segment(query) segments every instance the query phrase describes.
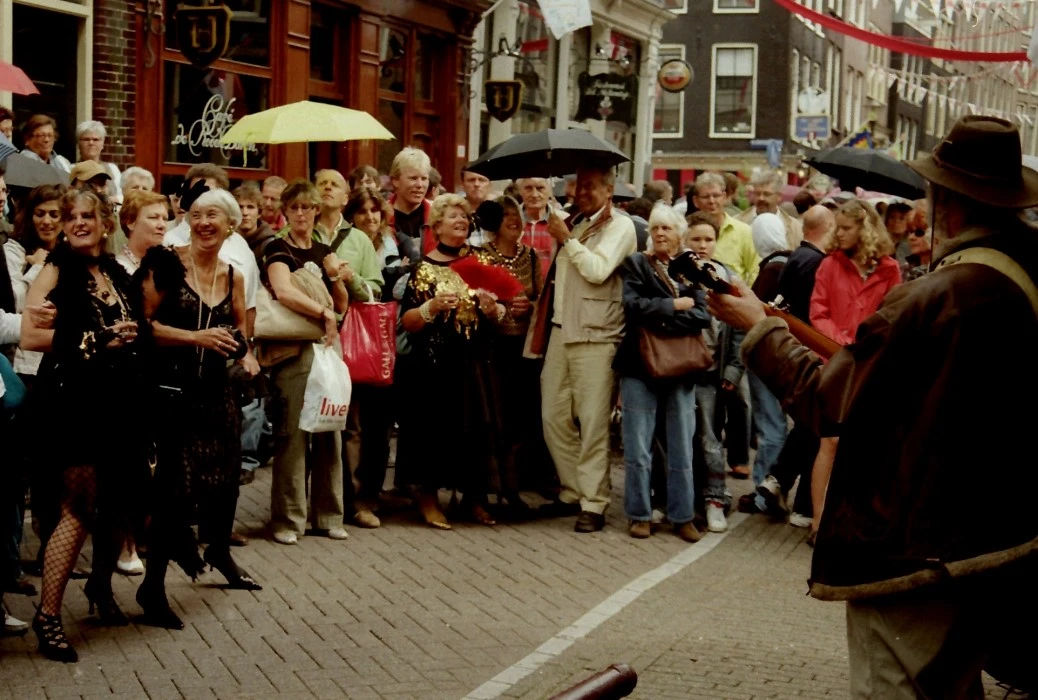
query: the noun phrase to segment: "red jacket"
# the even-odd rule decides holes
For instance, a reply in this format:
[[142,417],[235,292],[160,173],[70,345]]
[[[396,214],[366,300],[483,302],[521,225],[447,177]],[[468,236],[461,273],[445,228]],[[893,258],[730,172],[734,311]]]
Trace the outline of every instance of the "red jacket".
[[840,250],[828,255],[819,265],[810,304],[810,322],[815,328],[843,345],[853,342],[858,326],[878,309],[886,294],[901,281],[899,265],[892,257],[885,256],[880,259],[875,270],[864,280],[853,262]]

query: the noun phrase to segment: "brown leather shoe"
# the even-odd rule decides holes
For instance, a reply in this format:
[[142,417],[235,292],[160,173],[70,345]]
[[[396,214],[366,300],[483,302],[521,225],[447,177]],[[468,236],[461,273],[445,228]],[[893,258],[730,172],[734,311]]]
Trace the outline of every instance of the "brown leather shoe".
[[585,533],[591,533],[602,530],[605,524],[605,518],[603,514],[596,513],[588,511],[582,511],[578,517],[574,528],[576,532]]
[[353,516],[353,523],[362,528],[372,529],[379,528],[381,523],[379,518],[371,511],[366,509],[359,509]]
[[652,533],[652,525],[650,521],[632,521],[629,525],[629,534],[632,538],[641,539],[645,539],[650,537]]
[[688,522],[675,527],[675,531],[678,536],[686,542],[693,543],[700,541],[704,535],[694,526],[693,522]]

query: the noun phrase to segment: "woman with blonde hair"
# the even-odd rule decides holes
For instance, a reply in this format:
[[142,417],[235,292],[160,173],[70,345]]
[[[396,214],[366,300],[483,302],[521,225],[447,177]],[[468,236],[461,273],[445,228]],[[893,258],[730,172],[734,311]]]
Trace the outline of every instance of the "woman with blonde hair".
[[826,239],[825,250],[829,255],[819,266],[810,305],[810,321],[813,326],[841,344],[846,345],[853,341],[858,325],[875,311],[888,292],[901,281],[899,266],[892,257],[894,246],[882,223],[880,216],[872,205],[860,200],[850,200],[839,208],[835,215],[836,226]]
[[471,214],[465,197],[454,194],[439,195],[430,208],[429,224],[437,246],[426,254],[410,277],[401,308],[401,326],[410,336],[414,376],[409,388],[411,409],[422,416],[408,421],[415,445],[420,445],[426,458],[422,475],[414,474],[419,482],[419,507],[426,525],[445,531],[452,528],[441,510],[438,495],[440,487],[463,491],[463,512],[484,526],[496,524],[486,509],[491,459],[500,448],[500,414],[491,351],[498,324],[506,318],[506,307],[485,292],[471,289],[450,265],[472,254],[467,242]]

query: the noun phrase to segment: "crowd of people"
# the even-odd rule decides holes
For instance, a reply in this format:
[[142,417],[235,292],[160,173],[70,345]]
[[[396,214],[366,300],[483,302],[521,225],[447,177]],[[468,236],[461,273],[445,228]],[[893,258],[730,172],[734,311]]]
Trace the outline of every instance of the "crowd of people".
[[[43,581],[38,612],[31,623],[44,656],[66,662],[79,658],[61,625],[62,599],[88,533],[93,535],[93,561],[84,592],[103,625],[128,624],[112,593],[112,575],[145,575],[136,595],[147,623],[178,630],[184,626],[164,593],[170,561],[194,579],[210,563],[234,589],[259,590],[261,582],[236,564],[230,550],[248,541],[233,529],[239,489],[261,465],[271,462],[270,536],[284,546],[310,535],[347,540],[347,526],[376,529],[387,512],[413,504],[425,525],[447,531],[456,517],[492,527],[498,520],[572,516],[577,533],[601,531],[611,499],[611,433],[617,432],[623,453],[623,507],[631,538],[650,538],[665,522],[687,543],[726,529],[730,509],[771,515],[817,532],[839,438],[794,415],[740,352],[747,329],[711,311],[706,289],[673,271],[690,252],[724,281],[781,307],[841,345],[849,345],[894,288],[926,275],[931,263],[927,202],[840,192],[823,175],[808,182],[791,202],[781,202],[786,175],[762,168],[745,184],[729,173],[701,172],[675,203],[670,182],[651,182],[637,200],[615,203],[613,170],[589,164],[567,180],[563,196],[544,178],[519,178],[497,193],[483,175],[463,171],[463,193],[442,193],[425,152],[404,147],[385,175],[364,164],[349,173],[320,169],[312,181],[270,178],[232,186],[226,171],[213,163],[192,166],[176,192],[158,193],[151,173],[103,162],[104,125],[88,121],[78,127],[79,163],[54,154],[55,124],[37,115],[22,127],[25,153],[68,174],[69,183],[9,193],[0,178],[0,211],[10,211],[0,283],[0,341],[7,344],[6,390],[24,384],[26,397],[3,416],[10,461],[2,513],[4,591],[37,594],[19,558],[27,489],[41,545],[32,569]],[[399,308],[394,379],[390,386],[356,384],[343,432],[308,433],[300,428],[306,382],[315,358],[312,336],[259,336],[255,319],[274,303],[333,346],[352,304],[395,303]],[[458,270],[466,259],[510,272],[522,290],[507,299],[469,285]],[[46,439],[44,412],[59,404],[68,417],[61,440]],[[121,439],[100,442],[92,415],[118,419]],[[752,479],[757,489],[734,505],[725,479]],[[29,625],[6,615],[7,632],[24,632]],[[521,493],[538,492],[547,502],[534,509]],[[385,484],[395,434],[394,484]],[[735,205],[745,191],[753,203],[746,211]]]

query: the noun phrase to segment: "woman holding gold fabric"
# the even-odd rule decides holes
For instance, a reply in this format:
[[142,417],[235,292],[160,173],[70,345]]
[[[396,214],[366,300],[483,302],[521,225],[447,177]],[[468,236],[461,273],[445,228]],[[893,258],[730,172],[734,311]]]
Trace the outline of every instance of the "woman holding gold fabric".
[[[483,525],[495,524],[485,507],[491,461],[500,450],[500,416],[497,383],[492,370],[491,353],[497,324],[506,317],[506,308],[486,292],[471,290],[450,265],[470,254],[471,250],[465,243],[469,233],[470,213],[464,197],[446,193],[433,202],[429,222],[438,246],[427,254],[413,271],[403,298],[401,324],[410,335],[417,378],[413,385],[414,405],[424,405],[427,414],[415,420],[413,437],[424,449],[428,459],[418,479],[420,511],[426,523],[436,529],[452,529],[439,505],[438,489],[451,488],[463,491],[463,511]],[[437,418],[446,418],[458,440],[445,441]]]

